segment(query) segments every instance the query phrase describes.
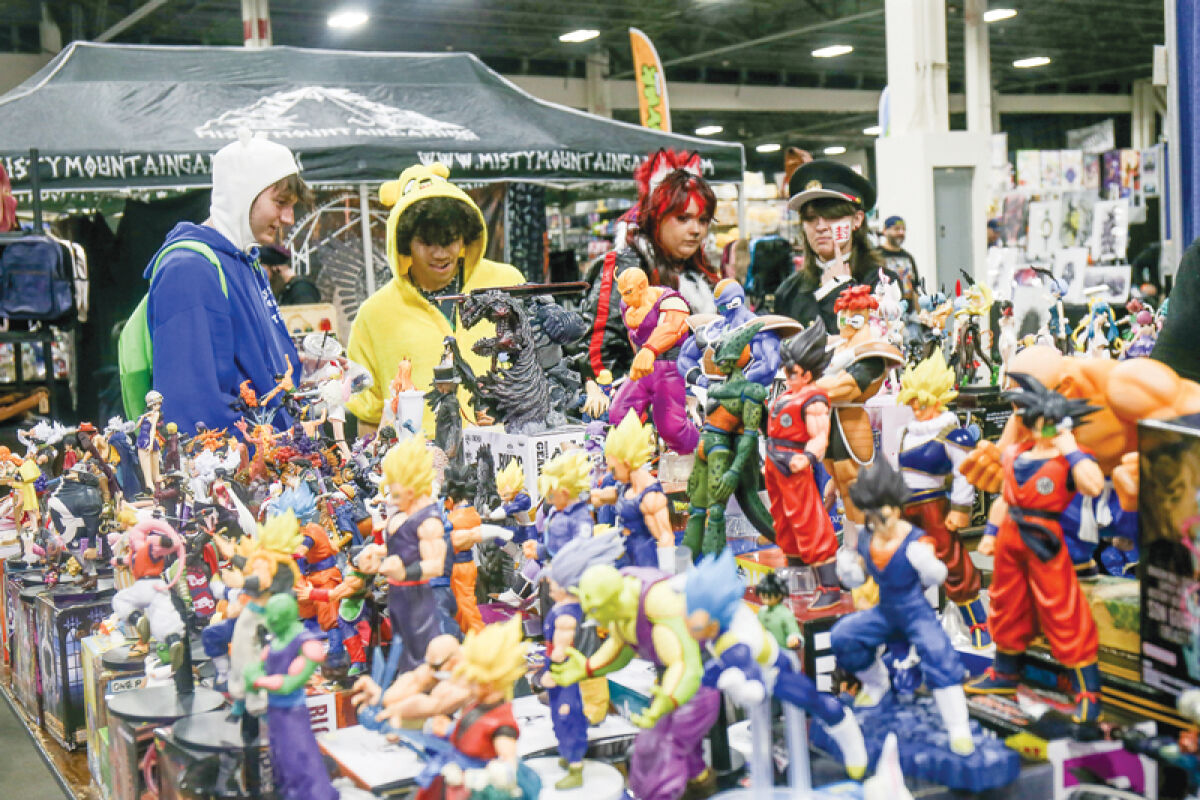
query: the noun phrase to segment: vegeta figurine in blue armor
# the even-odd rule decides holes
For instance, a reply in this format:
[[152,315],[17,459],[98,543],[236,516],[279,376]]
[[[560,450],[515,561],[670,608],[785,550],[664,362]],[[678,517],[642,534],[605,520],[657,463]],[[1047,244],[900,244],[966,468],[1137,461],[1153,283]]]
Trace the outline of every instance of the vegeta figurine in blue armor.
[[577,538],[591,535],[593,526],[591,511],[587,498],[592,466],[587,454],[580,448],[556,455],[544,464],[539,479],[539,489],[549,508],[541,539],[528,540],[522,544],[524,556],[542,563],[551,560],[567,544]]
[[[803,673],[794,653],[781,647],[743,600],[744,584],[739,576],[732,551],[727,548],[718,555],[705,556],[688,574],[685,589],[688,629],[692,636],[707,649],[711,657],[705,667],[701,685],[723,689],[738,705],[749,706],[760,702],[768,693],[792,706],[809,712],[822,722],[840,749],[848,774],[853,778],[862,778],[868,763],[863,736],[855,718],[833,695],[820,692],[811,678]],[[789,718],[788,737],[795,735]]]
[[879,587],[879,605],[841,618],[831,630],[832,646],[838,665],[855,675],[863,685],[854,702],[858,706],[877,706],[889,692],[888,672],[878,656],[878,646],[905,637],[917,649],[926,685],[930,688],[947,731],[951,751],[965,757],[975,751],[963,687],[964,667],[924,594],[924,588],[943,582],[949,573],[924,531],[903,519],[902,515],[908,491],[901,476],[884,459],[861,471],[849,491],[853,503],[864,513],[867,524],[858,539],[857,553],[847,548],[840,549],[837,559],[839,579],[853,589],[872,577]]
[[533,501],[524,487],[524,475],[519,462],[515,458],[496,474],[496,486],[502,505],[492,513],[491,519],[496,521],[511,518],[516,525],[512,542],[519,545],[525,541],[538,538],[533,519]]
[[706,389],[712,380],[724,380],[724,375],[716,371],[711,363],[711,352],[706,359],[706,350],[715,349],[717,342],[723,335],[749,323],[762,322],[764,327],[750,341],[750,360],[743,370],[747,380],[769,387],[773,381],[781,365],[780,345],[783,337],[798,332],[800,327],[794,320],[780,316],[759,316],[747,306],[744,288],[733,279],[724,279],[713,289],[719,316],[714,319],[707,315],[694,315],[689,321],[696,331],[684,341],[676,366],[689,386],[697,385]]

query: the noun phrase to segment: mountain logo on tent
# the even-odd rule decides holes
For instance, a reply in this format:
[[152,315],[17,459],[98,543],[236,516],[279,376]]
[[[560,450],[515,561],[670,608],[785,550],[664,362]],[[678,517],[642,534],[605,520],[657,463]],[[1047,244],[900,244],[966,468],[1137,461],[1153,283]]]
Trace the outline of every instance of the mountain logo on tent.
[[316,139],[369,136],[430,140],[478,141],[478,137],[474,132],[458,124],[439,121],[413,111],[400,109],[370,99],[347,88],[308,86],[264,96],[251,105],[229,110],[195,128],[196,137],[204,139],[234,139],[242,127],[277,138]]

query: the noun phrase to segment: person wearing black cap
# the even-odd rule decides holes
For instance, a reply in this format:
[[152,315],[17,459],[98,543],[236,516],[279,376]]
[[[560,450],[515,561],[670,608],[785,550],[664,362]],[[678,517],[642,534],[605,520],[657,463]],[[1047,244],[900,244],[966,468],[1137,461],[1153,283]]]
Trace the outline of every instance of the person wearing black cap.
[[902,247],[906,237],[906,225],[904,219],[896,214],[888,217],[884,222],[883,231],[884,238],[879,247],[879,254],[883,260],[885,267],[896,273],[900,280],[900,286],[904,297],[909,301],[910,307],[916,308],[916,288],[919,284],[920,279],[913,255]]
[[[790,196],[789,207],[799,213],[802,222],[804,246],[804,268],[787,278],[776,292],[775,311],[807,325],[820,317],[828,330],[837,330],[837,316],[833,306],[842,290],[857,284],[876,286],[883,263],[868,241],[864,215],[873,208],[876,195],[874,187],[867,179],[848,167],[829,160],[820,159],[802,165],[792,176],[788,188]],[[898,282],[898,276],[885,269],[890,278]]]
[[268,271],[272,290],[276,297],[278,306],[286,306],[318,303],[322,302],[319,289],[310,279],[296,274],[291,265],[291,254],[287,248],[277,245],[270,245],[262,248],[260,252],[260,262]]

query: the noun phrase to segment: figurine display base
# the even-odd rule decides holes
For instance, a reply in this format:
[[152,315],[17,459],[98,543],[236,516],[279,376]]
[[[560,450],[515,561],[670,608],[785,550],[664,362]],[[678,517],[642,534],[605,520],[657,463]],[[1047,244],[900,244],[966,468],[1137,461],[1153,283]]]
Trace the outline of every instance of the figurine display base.
[[133,690],[114,695],[109,702],[108,714],[131,724],[168,724],[185,717],[217,710],[224,704],[224,697],[211,689],[199,688],[191,695],[178,695],[174,685]]
[[[911,700],[887,700],[878,707],[853,710],[864,735],[870,763],[869,771],[873,771],[888,732],[896,732],[899,737],[899,756],[904,775],[959,790],[979,792],[1004,786],[1016,780],[1020,772],[1020,758],[1016,752],[1008,748],[999,740],[984,734],[977,723],[971,721],[976,749],[970,756],[961,756],[951,751],[941,717],[932,698],[922,697]],[[813,746],[835,755],[841,755],[838,747],[821,725],[812,725],[809,732]]]
[[804,794],[786,787],[773,787],[766,789],[740,788],[718,793],[712,796],[716,800],[861,800],[865,797],[863,784],[853,781],[847,781],[819,788],[815,788]]
[[561,766],[557,758],[546,757],[529,760],[526,764],[536,772],[542,782],[540,800],[618,800],[623,796],[625,789],[624,780],[619,770],[608,764],[599,761],[585,760],[583,764],[583,785],[577,788],[561,790],[555,788],[555,783],[567,774],[567,770]]
[[113,648],[103,653],[101,657],[102,663],[106,669],[123,672],[143,669],[146,653],[132,653],[137,642],[132,642]]

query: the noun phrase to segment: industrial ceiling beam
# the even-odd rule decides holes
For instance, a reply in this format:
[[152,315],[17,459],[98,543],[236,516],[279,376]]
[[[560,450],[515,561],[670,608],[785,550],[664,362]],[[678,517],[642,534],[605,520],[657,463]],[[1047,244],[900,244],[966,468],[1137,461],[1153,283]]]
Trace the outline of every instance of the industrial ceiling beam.
[[110,41],[170,1],[168,0],[150,0],[97,36],[93,41],[100,42],[106,42]]

